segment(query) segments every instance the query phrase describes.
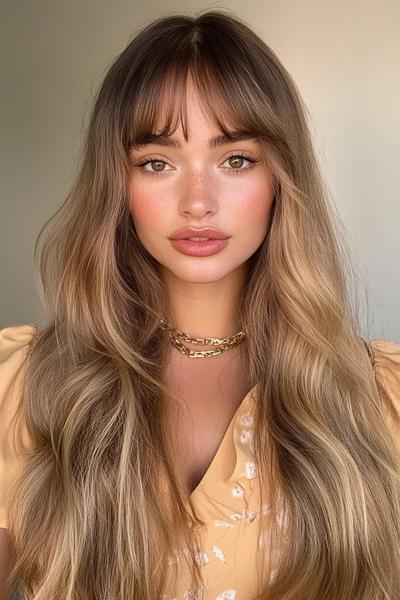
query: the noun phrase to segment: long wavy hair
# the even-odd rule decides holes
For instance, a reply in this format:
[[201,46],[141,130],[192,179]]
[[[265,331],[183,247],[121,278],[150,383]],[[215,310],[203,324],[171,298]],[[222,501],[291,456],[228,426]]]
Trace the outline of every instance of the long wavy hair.
[[[169,343],[158,320],[171,317],[157,262],[139,242],[128,206],[128,183],[132,170],[129,147],[160,127],[171,135],[180,121],[187,140],[185,97],[187,77],[191,74],[208,115],[223,132],[234,126],[258,137],[273,177],[275,194],[269,227],[262,244],[248,260],[246,280],[240,300],[241,326],[247,334],[246,361],[251,385],[258,385],[253,445],[261,484],[261,503],[269,503],[270,512],[260,511],[257,569],[259,600],[363,600],[394,599],[400,588],[400,464],[394,441],[388,434],[384,405],[360,332],[357,272],[342,227],[323,181],[313,147],[309,115],[295,83],[270,47],[243,21],[227,11],[215,10],[192,15],[169,15],[144,26],[109,67],[101,83],[92,107],[76,178],[63,204],[42,228],[35,245],[35,274],[47,325],[36,334],[27,363],[21,406],[30,441],[24,470],[13,491],[9,528],[15,555],[12,577],[27,600],[92,600],[96,599],[151,600],[162,598],[168,556],[179,540],[189,551],[185,554],[194,585],[201,583],[201,572],[194,558],[203,521],[197,517],[182,480],[172,463],[161,413],[171,399],[163,379]],[[271,555],[279,556],[279,568],[272,573]],[[164,123],[158,123],[161,105],[168,115]]]

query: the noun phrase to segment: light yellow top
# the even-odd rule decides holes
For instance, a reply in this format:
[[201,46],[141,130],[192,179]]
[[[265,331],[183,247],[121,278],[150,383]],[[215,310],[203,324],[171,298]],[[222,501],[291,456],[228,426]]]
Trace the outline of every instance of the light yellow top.
[[[177,594],[173,596],[165,593],[165,600],[183,600],[203,598],[207,600],[236,600],[253,598],[257,592],[254,571],[257,539],[256,530],[258,512],[258,478],[252,443],[252,431],[256,393],[256,385],[243,399],[232,419],[219,448],[202,480],[191,495],[196,512],[208,525],[202,549],[196,557],[202,569],[205,588],[196,590],[189,587],[183,571],[179,578]],[[10,423],[17,406],[18,390],[24,370],[18,371],[28,351],[30,342],[36,330],[35,325],[16,325],[0,329],[0,527],[7,528],[7,492],[20,471],[22,464],[11,450],[7,434],[10,429]],[[373,340],[369,342],[373,357],[375,373],[391,399],[396,412],[400,415],[400,344],[387,340]],[[170,565],[181,560],[184,550],[177,548],[169,558]],[[400,430],[393,434],[400,448]],[[390,427],[394,424],[389,417]]]

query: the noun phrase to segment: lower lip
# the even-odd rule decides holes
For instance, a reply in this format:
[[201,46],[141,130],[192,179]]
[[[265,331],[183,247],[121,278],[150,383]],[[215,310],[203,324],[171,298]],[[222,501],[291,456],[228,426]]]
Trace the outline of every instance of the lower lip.
[[218,252],[224,248],[228,243],[228,238],[226,239],[211,239],[207,241],[194,241],[186,239],[171,240],[173,247],[182,253],[187,255],[194,256],[209,256],[214,254]]

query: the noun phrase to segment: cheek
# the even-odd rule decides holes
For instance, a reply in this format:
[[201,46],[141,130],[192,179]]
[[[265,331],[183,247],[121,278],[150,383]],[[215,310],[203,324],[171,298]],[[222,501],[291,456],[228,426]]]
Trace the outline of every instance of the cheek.
[[251,181],[248,181],[246,186],[242,188],[240,193],[234,193],[237,197],[235,218],[238,223],[246,224],[245,232],[249,235],[263,236],[266,232],[270,217],[274,196],[271,180],[265,176],[260,176]]
[[165,212],[165,207],[162,211],[161,202],[157,198],[155,194],[150,193],[146,187],[138,184],[135,185],[131,184],[129,188],[129,209],[138,232],[143,229],[150,227],[153,229],[157,228],[157,225]]

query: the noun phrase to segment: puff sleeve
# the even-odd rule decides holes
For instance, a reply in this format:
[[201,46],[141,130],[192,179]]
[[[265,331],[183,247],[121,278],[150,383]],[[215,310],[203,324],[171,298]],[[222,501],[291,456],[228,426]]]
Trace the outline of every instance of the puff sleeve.
[[[0,329],[0,528],[7,528],[7,506],[8,492],[21,470],[22,462],[15,449],[12,438],[14,418],[17,412],[19,396],[23,379],[25,361],[35,334],[38,330],[36,325],[26,324],[28,325],[13,325]],[[23,432],[23,441],[29,443],[26,437],[26,432]]]
[[400,345],[390,340],[373,340],[369,342],[370,352],[376,380],[380,393],[386,397],[388,410],[387,416],[389,428],[393,434],[394,440],[400,451]]

